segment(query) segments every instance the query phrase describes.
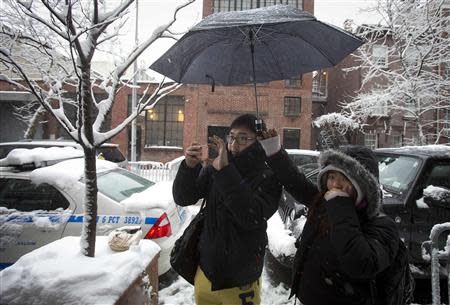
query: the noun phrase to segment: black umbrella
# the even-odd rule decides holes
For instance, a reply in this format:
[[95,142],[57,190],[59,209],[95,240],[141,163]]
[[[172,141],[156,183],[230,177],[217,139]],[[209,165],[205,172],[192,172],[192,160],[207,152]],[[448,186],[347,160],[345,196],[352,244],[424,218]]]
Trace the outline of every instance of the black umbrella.
[[[362,44],[363,40],[349,33],[338,28],[319,21],[311,14],[287,5],[277,5],[268,7],[249,10],[217,13],[208,16],[196,25],[155,62],[149,67],[179,83],[232,85],[253,83],[256,97],[256,83],[287,79],[305,73],[335,65]],[[258,103],[256,98],[256,113],[258,117]]]

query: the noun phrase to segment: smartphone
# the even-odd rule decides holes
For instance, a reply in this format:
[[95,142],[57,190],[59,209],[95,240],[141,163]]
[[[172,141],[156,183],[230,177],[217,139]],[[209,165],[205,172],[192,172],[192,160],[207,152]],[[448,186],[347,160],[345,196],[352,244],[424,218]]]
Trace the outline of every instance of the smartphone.
[[205,160],[209,158],[209,148],[207,144],[203,144],[205,145],[201,145],[201,157],[202,155],[201,159],[204,160]]
[[218,154],[217,150],[215,149],[216,145],[213,142],[211,137],[208,137],[208,143],[210,146],[208,148],[208,157],[209,159],[213,159],[217,158]]

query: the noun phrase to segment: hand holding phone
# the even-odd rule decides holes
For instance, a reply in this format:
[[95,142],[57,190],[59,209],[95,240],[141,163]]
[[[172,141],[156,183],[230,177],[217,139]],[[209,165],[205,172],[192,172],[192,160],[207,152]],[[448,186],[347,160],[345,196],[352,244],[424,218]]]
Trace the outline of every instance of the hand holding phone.
[[207,160],[209,157],[209,149],[208,144],[204,144],[203,146],[202,144],[201,151],[201,159],[203,160]]

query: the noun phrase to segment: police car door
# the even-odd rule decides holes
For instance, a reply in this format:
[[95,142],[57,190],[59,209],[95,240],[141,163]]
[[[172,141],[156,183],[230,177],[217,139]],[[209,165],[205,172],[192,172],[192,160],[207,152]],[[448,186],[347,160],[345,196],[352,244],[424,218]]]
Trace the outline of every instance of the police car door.
[[23,255],[37,248],[47,244],[61,237],[69,219],[75,208],[75,204],[67,199],[59,190],[49,184],[43,183],[39,185],[35,185],[29,179],[22,179],[14,177],[0,179],[0,231],[1,235],[0,246],[0,267],[4,268],[13,263]]

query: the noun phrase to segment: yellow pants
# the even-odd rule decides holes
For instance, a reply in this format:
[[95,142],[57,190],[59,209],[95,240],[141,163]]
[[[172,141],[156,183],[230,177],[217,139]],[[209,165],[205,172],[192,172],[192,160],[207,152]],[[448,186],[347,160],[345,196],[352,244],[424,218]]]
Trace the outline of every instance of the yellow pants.
[[245,285],[247,286],[213,291],[211,289],[211,284],[199,266],[196,273],[194,285],[194,292],[196,305],[260,305],[260,279],[251,284]]

